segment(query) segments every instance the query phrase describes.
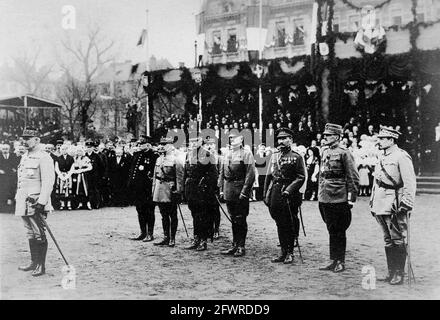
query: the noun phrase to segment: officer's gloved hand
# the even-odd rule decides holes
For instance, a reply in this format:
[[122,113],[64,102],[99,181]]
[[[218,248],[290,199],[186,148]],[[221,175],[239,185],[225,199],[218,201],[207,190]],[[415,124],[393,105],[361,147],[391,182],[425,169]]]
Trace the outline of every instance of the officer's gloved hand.
[[174,202],[178,204],[180,204],[182,201],[182,195],[178,192],[172,192],[171,196],[173,201]]
[[219,195],[219,199],[222,203],[224,200],[224,192],[220,192]]
[[33,205],[34,211],[35,209],[35,214],[38,214],[42,216],[47,217],[47,212],[45,212],[44,208],[45,206],[43,204],[37,203]]
[[354,205],[354,202],[350,201],[348,201],[348,205],[350,209],[352,209]]
[[282,191],[281,197],[282,195],[283,199],[287,199],[285,200],[289,199],[290,195],[289,192],[285,191],[283,193]]
[[409,214],[408,215],[410,218],[412,208],[408,206],[404,203],[402,203],[401,202],[400,207],[398,211],[399,214],[405,215]]

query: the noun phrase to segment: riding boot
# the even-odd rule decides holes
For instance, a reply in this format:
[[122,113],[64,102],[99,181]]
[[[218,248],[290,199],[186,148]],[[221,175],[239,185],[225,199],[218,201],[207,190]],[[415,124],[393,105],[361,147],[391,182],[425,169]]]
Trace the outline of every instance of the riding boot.
[[47,240],[41,240],[37,242],[38,252],[37,257],[38,255],[38,263],[35,269],[32,273],[32,276],[37,277],[45,274],[45,263],[47,250],[48,244]]
[[38,248],[36,248],[36,240],[34,239],[29,239],[29,245],[31,258],[31,262],[29,265],[25,266],[19,266],[18,269],[22,271],[30,271],[35,269],[37,265],[37,256],[36,256]]
[[138,221],[141,232],[141,234],[137,237],[133,238],[129,238],[132,240],[139,241],[145,239],[147,235],[147,231],[146,220],[144,215],[138,213]]
[[378,278],[377,280],[379,281],[388,282],[393,278],[395,270],[394,256],[393,247],[385,247],[386,258],[387,262],[388,271],[388,275],[382,278]]
[[399,246],[395,247],[395,272],[392,279],[388,282],[392,285],[399,285],[403,283],[404,277],[404,273],[406,258],[406,249],[404,244]]

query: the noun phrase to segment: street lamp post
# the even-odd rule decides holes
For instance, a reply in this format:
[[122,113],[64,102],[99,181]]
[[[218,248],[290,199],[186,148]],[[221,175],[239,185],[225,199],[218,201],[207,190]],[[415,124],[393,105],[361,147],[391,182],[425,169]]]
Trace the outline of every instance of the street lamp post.
[[202,109],[202,96],[201,89],[202,79],[201,70],[199,69],[195,69],[194,74],[194,79],[197,84],[198,84],[199,89],[198,106],[199,104],[197,119],[198,127],[197,131],[200,132],[201,130],[202,122],[203,118]]

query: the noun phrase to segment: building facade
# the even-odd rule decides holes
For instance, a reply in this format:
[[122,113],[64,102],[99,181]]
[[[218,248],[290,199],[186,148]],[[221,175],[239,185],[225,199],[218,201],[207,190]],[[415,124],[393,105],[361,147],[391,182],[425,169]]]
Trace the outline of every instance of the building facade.
[[[249,28],[260,26],[260,0],[241,0],[237,1],[219,0],[205,0],[196,21],[198,36],[199,54],[203,55],[203,65],[244,61],[248,61]],[[313,36],[312,24],[313,6],[314,0],[262,0],[261,22],[262,27],[266,29],[265,36],[262,40],[263,60],[311,54],[311,40]],[[337,33],[354,33],[359,30],[361,22],[361,11],[353,7],[361,8],[366,5],[379,6],[376,10],[376,24],[384,27],[388,41],[386,53],[392,54],[406,52],[410,50],[409,37],[409,30],[403,27],[413,20],[412,8],[413,0],[393,0],[389,1],[379,0],[357,0],[349,1],[335,0],[333,24],[333,31]],[[416,10],[417,22],[431,23],[440,19],[440,0],[418,0]],[[435,36],[440,29],[437,24],[428,29],[424,29],[418,40],[419,49],[435,49],[440,47],[440,37]],[[343,58],[360,55],[354,48],[352,38],[347,41],[338,40],[336,44],[336,56]]]

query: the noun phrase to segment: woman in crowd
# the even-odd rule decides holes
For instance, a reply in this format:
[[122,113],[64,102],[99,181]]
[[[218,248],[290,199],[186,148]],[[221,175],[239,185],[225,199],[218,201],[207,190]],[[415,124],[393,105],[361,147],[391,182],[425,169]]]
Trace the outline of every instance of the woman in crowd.
[[306,191],[304,196],[306,200],[312,200],[316,201],[318,194],[318,185],[319,163],[319,158],[315,153],[313,149],[309,148],[308,147],[307,152],[305,159],[308,176]]
[[74,158],[68,154],[69,145],[63,144],[60,149],[61,155],[57,159],[55,163],[56,181],[55,190],[56,196],[60,202],[60,210],[67,208],[68,210],[72,210],[71,199],[73,192],[72,174],[72,170],[74,162]]
[[76,199],[78,203],[78,209],[82,208],[85,203],[87,207],[90,211],[92,209],[89,197],[88,188],[89,190],[89,179],[88,174],[92,169],[92,165],[89,158],[85,154],[83,147],[79,146],[76,148],[74,161],[72,173],[73,187],[73,191]]

